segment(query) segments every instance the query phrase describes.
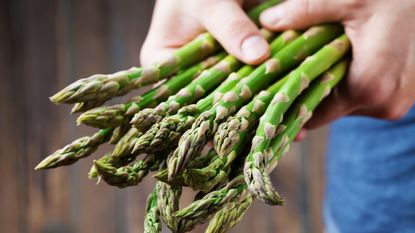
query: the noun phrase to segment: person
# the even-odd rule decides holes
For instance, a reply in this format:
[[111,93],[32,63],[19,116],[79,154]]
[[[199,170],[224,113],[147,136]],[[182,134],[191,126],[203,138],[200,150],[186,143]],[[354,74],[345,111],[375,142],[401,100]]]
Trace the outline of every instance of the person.
[[[327,169],[328,176],[324,210],[326,227],[328,233],[347,232],[415,232],[415,109],[414,105],[415,93],[415,1],[411,0],[288,0],[261,13],[260,21],[263,27],[276,31],[291,29],[303,29],[316,24],[328,22],[336,22],[341,23],[352,43],[352,61],[347,77],[319,107],[305,128],[312,129],[335,121],[330,130]],[[269,57],[269,46],[263,38],[254,23],[249,20],[242,8],[252,1],[224,0],[157,0],[151,25],[141,53],[141,62],[145,65],[160,59],[204,31],[209,31],[222,45],[227,51],[242,61],[249,64],[259,64]],[[300,134],[300,138],[304,137],[305,129]]]

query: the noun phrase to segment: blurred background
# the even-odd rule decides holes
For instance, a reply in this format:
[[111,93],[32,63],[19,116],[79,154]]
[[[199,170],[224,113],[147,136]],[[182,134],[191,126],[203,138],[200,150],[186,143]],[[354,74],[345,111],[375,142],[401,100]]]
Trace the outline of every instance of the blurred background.
[[[1,179],[0,194],[0,232],[82,233],[91,232],[109,233],[142,232],[146,198],[155,181],[150,176],[137,186],[124,189],[111,188],[104,183],[97,184],[86,177],[93,160],[108,151],[109,147],[102,148],[91,157],[80,161],[72,166],[46,171],[33,172],[35,165],[50,153],[79,137],[93,133],[93,129],[75,126],[76,116],[69,115],[70,106],[54,106],[47,98],[76,79],[96,73],[109,73],[139,65],[139,52],[150,22],[154,1],[150,0],[11,0],[0,0],[0,69],[1,73],[0,98],[0,175]],[[256,232],[315,233],[324,231],[321,216],[321,203],[324,192],[324,171],[326,128],[312,132],[304,142],[295,145],[282,159],[278,168],[272,174],[274,183],[286,201],[283,207],[268,206],[256,201],[242,221],[231,232]],[[191,192],[185,192],[184,197],[188,201],[193,198]],[[204,226],[196,228],[193,232],[203,232]]]

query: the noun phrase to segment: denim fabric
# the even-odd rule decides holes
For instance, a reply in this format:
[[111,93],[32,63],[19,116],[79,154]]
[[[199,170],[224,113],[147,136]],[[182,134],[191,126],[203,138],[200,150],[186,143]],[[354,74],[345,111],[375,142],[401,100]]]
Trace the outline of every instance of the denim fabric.
[[363,117],[346,117],[335,122],[331,125],[327,162],[327,181],[326,198],[324,208],[327,233],[415,233],[415,105],[404,118],[398,121],[386,121]]

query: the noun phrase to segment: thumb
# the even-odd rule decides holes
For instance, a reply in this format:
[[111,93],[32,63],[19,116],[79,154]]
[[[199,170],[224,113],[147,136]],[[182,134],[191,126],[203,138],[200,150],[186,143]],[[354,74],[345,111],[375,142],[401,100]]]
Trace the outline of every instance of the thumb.
[[345,19],[347,10],[351,1],[337,0],[288,0],[263,12],[260,18],[261,23],[267,28],[274,30],[301,29],[320,23],[327,22],[341,21]]
[[256,25],[250,20],[237,1],[215,1],[215,4],[211,4],[203,10],[202,14],[198,18],[204,26],[221,44],[228,52],[244,62],[250,64],[258,64],[266,59],[270,54],[268,42],[263,37]]

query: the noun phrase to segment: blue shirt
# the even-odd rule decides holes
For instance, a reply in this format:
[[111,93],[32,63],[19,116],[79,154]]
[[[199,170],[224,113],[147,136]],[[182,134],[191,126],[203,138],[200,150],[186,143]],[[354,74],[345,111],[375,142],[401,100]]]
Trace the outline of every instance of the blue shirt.
[[346,117],[335,122],[330,129],[329,145],[327,161],[327,184],[325,206],[324,205],[325,219],[328,233],[395,233],[415,233],[415,107],[414,106],[403,119],[396,121],[379,120],[365,117]]

